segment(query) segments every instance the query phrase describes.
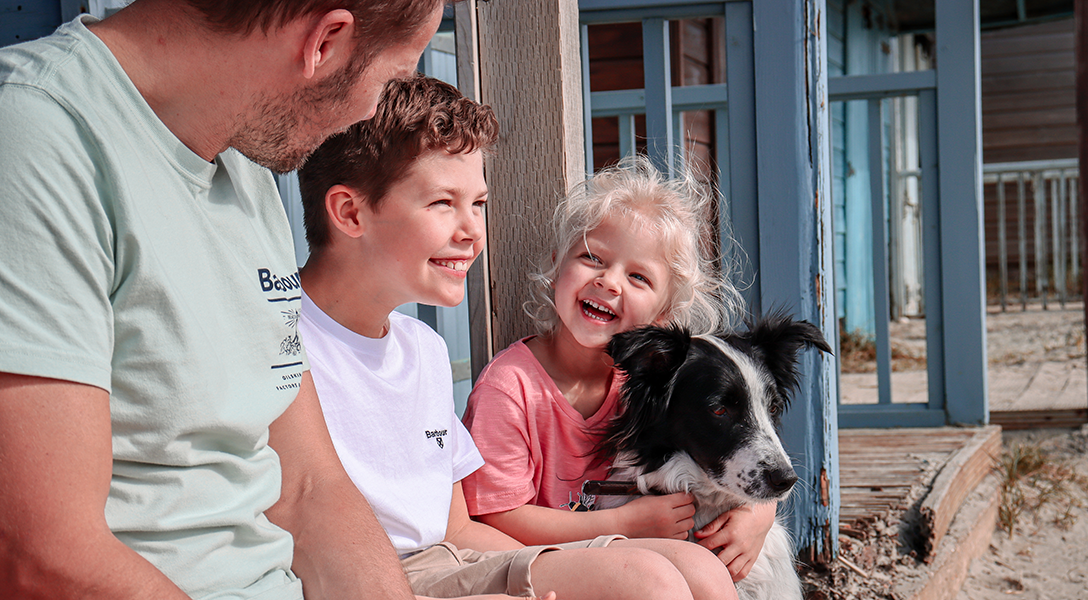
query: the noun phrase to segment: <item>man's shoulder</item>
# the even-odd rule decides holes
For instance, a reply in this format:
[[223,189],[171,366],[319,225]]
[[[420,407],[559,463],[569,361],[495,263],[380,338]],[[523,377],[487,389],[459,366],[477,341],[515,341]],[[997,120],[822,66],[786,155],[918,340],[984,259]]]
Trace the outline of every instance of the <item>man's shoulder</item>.
[[88,43],[87,35],[93,36],[79,23],[74,21],[63,25],[50,35],[0,49],[0,85],[32,87],[53,94],[62,93],[70,71],[74,75],[87,76],[89,68],[99,61],[90,55],[93,50]]

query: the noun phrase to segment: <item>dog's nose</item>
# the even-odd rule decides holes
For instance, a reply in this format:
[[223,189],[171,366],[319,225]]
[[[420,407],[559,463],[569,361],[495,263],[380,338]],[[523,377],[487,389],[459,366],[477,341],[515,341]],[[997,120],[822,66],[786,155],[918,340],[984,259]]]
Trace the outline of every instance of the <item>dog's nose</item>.
[[791,489],[798,479],[797,475],[793,469],[784,470],[782,469],[771,469],[767,475],[767,481],[769,486],[776,494],[785,492]]

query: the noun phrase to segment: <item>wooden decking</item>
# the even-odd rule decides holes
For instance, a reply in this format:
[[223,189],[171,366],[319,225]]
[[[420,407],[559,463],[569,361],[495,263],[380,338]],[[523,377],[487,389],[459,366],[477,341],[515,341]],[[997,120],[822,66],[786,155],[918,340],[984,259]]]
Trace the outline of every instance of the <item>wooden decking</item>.
[[963,500],[991,470],[1000,451],[1000,427],[990,426],[981,428],[894,429],[880,430],[872,429],[842,430],[839,434],[841,494],[840,524],[846,529],[893,513],[901,513],[904,518],[918,520],[913,525],[918,540],[907,540],[923,558],[929,555],[940,541]]
[[965,577],[971,561],[987,547],[996,522],[998,495],[994,468],[1001,449],[1001,427],[988,426],[979,428],[894,429],[841,430],[839,435],[841,496],[840,532],[858,539],[869,539],[866,526],[877,521],[898,524],[899,545],[923,562],[925,574],[903,597],[918,600],[954,598]]

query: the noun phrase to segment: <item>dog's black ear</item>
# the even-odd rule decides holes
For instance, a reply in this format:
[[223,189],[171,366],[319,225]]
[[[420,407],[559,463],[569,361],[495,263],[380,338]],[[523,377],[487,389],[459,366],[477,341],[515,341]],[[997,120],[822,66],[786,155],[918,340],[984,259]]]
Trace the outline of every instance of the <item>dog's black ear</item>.
[[820,330],[812,324],[803,320],[796,320],[781,311],[774,311],[754,324],[747,335],[752,346],[760,351],[761,356],[775,380],[780,392],[785,397],[788,392],[796,390],[799,384],[799,374],[797,370],[798,355],[803,349],[816,348],[828,353],[833,353]]
[[674,370],[680,366],[686,357],[691,341],[691,334],[678,326],[667,327],[647,326],[615,335],[608,344],[606,351],[620,370],[627,374],[628,379],[635,379],[655,387],[667,384]]
[[615,335],[607,346],[607,351],[618,369],[626,375],[620,401],[620,412],[610,425],[602,447],[610,454],[629,448],[643,435],[653,430],[652,425],[660,421],[668,407],[669,387],[675,372],[684,363],[691,343],[691,334],[680,327],[663,327],[649,326]]

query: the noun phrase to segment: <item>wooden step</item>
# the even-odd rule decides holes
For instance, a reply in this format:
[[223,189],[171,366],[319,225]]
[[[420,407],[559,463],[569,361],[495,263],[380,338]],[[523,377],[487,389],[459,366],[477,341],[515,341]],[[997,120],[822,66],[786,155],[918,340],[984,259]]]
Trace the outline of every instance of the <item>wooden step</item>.
[[993,472],[1000,458],[1001,446],[1001,428],[993,425],[977,430],[974,436],[945,463],[918,509],[920,520],[921,557],[928,562],[933,552],[947,531],[949,525],[966,498],[986,476]]
[[1088,408],[1071,409],[1032,410],[1016,411],[994,411],[990,413],[990,423],[1001,426],[1003,430],[1014,430],[1048,428],[1077,428],[1088,422]]
[[964,500],[946,533],[935,548],[930,560],[925,576],[897,586],[896,597],[911,600],[955,600],[966,579],[971,563],[983,554],[989,546],[996,526],[1000,502],[1000,477],[991,471]]

